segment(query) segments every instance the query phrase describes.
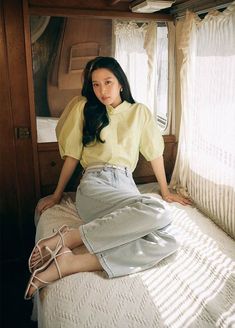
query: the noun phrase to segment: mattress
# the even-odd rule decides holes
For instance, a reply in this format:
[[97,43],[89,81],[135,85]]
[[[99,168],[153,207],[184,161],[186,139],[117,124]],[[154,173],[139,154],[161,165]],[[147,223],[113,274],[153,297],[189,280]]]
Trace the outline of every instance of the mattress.
[[[188,327],[215,328],[230,328],[235,327],[235,242],[209,219],[192,206],[183,206],[177,203],[171,203],[173,219],[172,227],[181,246],[177,252],[163,260],[151,269],[128,276],[111,279],[108,279],[104,272],[94,272],[78,273],[59,280],[41,290],[34,300],[34,308],[33,319],[38,321],[39,328],[144,328],[184,328]],[[77,228],[82,222],[79,218],[74,205],[74,193],[65,193],[61,203],[46,211],[36,221],[37,226],[36,235],[36,240],[51,234],[53,230],[64,224]],[[140,192],[152,194],[159,191],[156,182],[139,186]],[[153,195],[160,197],[157,193]]]

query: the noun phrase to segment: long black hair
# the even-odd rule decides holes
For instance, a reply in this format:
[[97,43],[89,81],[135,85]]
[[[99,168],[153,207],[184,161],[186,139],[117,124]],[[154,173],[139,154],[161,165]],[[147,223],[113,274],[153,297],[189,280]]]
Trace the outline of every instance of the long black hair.
[[131,93],[129,83],[125,74],[119,63],[112,57],[97,57],[92,60],[88,62],[83,72],[83,79],[82,96],[86,97],[87,101],[84,108],[84,115],[83,138],[82,142],[84,146],[97,141],[103,143],[106,141],[101,140],[100,135],[102,129],[109,124],[109,120],[106,109],[105,105],[100,102],[96,96],[93,90],[92,79],[92,73],[97,69],[104,68],[110,70],[114,74],[122,88],[122,92],[120,94],[122,101],[126,101],[130,103],[135,103]]

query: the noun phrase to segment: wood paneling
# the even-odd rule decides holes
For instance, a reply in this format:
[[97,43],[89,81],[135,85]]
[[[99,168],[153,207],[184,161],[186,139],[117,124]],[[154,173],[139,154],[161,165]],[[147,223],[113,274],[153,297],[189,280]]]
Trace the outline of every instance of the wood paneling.
[[[164,137],[165,147],[163,156],[164,158],[164,163],[167,180],[169,182],[171,178],[174,167],[176,156],[176,140],[175,136],[171,135],[166,135],[162,137]],[[138,164],[134,172],[133,171],[133,176],[136,183],[143,183],[156,181],[151,165],[151,163],[146,161],[140,153],[140,156]]]
[[[87,15],[97,15],[104,18],[118,17],[123,16],[121,17],[137,18],[141,18],[163,20],[172,20],[174,16],[179,17],[185,15],[186,10],[190,10],[195,12],[206,11],[212,8],[219,8],[227,5],[233,1],[229,0],[219,0],[215,1],[211,0],[207,0],[203,1],[199,0],[176,0],[171,7],[162,10],[151,14],[142,14],[132,13],[129,7],[130,3],[134,1],[132,0],[83,0],[79,1],[75,0],[29,0],[31,14],[40,15],[52,15],[73,16],[73,11],[75,10],[74,14]],[[139,2],[143,2],[145,0],[139,0]],[[54,14],[52,13],[54,9]]]
[[42,144],[39,144],[39,159],[40,177],[40,181],[41,195],[47,195],[53,192],[58,182],[59,176],[63,165],[63,161],[60,156],[59,154],[58,147],[57,143],[46,143]]
[[1,155],[1,174],[1,222],[3,234],[3,248],[8,250],[2,254],[4,259],[14,259],[19,257],[24,257],[28,251],[28,247],[32,240],[33,232],[33,217],[35,202],[35,186],[33,156],[33,146],[31,137],[23,139],[16,138],[15,129],[18,127],[25,127],[30,130],[31,126],[29,106],[28,86],[25,55],[24,31],[22,9],[22,2],[16,0],[8,1],[4,0],[1,4],[1,40],[0,44],[1,58],[1,110],[0,114],[1,120]]
[[129,3],[126,1],[119,1],[115,4],[110,3],[110,1],[102,0],[89,0],[85,1],[67,0],[63,0],[59,1],[55,0],[49,0],[45,1],[41,0],[29,0],[30,15],[42,15],[68,17],[84,17],[108,19],[115,18],[127,18],[140,20],[147,19],[153,19],[159,21],[168,21],[173,19],[173,16],[163,13],[154,13],[150,14],[140,13],[132,13],[129,7]]
[[[50,142],[48,143],[38,143],[38,147],[40,166],[40,184],[41,196],[45,196],[53,193],[57,184],[63,163],[64,162],[61,158],[59,153],[58,142]],[[83,169],[80,164],[79,164],[67,185],[65,191],[76,191],[79,182],[82,175]]]
[[127,0],[123,1],[115,1],[105,0],[58,0],[29,0],[29,3],[31,7],[54,7],[67,8],[65,7],[75,8],[88,9],[88,10],[92,9],[99,10],[107,10],[114,9],[118,11],[129,11],[129,1]]
[[[44,72],[48,74],[47,83],[47,96],[50,113],[50,116],[55,117],[59,117],[67,104],[74,97],[81,94],[82,82],[82,73],[87,61],[99,55],[104,56],[112,56],[112,24],[111,20],[91,19],[82,19],[66,18],[64,26],[64,30],[62,34],[58,49],[56,51],[56,58],[50,70]],[[83,59],[81,71],[70,71],[69,57],[71,54],[71,49],[76,46],[79,50],[82,57],[74,57]],[[91,44],[96,44],[97,48],[97,53],[91,53],[86,47],[88,43]],[[90,58],[89,55],[93,55]]]
[[[10,86],[7,55],[6,40],[2,1],[0,4],[0,12],[1,16],[0,23],[0,83],[1,86],[0,91],[0,129],[1,133],[0,144],[0,150],[1,154],[0,161],[0,182],[1,188],[0,209],[1,252],[1,259],[6,257],[5,253],[10,253],[11,257],[13,252],[12,246],[8,247],[8,241],[10,245],[11,239],[15,240],[18,245],[21,245],[21,239],[19,234],[18,210],[19,205],[17,196],[18,192],[17,183],[17,173],[15,153],[15,143],[13,129],[13,119],[11,111],[11,103]],[[20,257],[20,247],[18,246],[15,250],[15,256]]]

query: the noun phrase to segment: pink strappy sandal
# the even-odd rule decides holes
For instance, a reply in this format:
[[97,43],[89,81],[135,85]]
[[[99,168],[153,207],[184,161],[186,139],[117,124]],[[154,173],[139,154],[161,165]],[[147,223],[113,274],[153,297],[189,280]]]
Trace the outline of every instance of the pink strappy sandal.
[[[56,236],[57,235],[60,237],[56,245],[55,250],[61,245],[61,246],[65,246],[64,239],[64,235],[69,229],[70,228],[66,225],[62,225],[56,232],[49,236],[45,238],[40,239],[35,245],[33,249],[29,258],[28,263],[29,270],[31,273],[38,269],[46,263],[49,264],[48,261],[50,261],[51,257],[51,252],[47,251],[47,253],[43,255],[42,252],[40,245],[41,242],[49,239]],[[40,259],[35,262],[32,263],[32,258],[33,254],[37,251],[38,251],[40,256]]]
[[[29,300],[33,297],[34,297],[37,292],[41,289],[54,282],[48,282],[41,279],[37,277],[37,274],[43,271],[49,266],[52,261],[54,261],[58,272],[59,278],[59,279],[63,278],[57,259],[60,256],[67,253],[72,253],[72,251],[70,250],[62,251],[60,254],[59,252],[62,248],[64,246],[60,245],[53,251],[51,251],[48,246],[47,248],[46,246],[47,251],[50,253],[50,259],[39,268],[35,270],[31,276],[27,285],[24,297],[25,300]],[[29,295],[29,291],[31,286],[32,286],[36,289],[35,290],[32,295]],[[36,280],[42,283],[42,286],[38,287],[35,283],[35,279]]]

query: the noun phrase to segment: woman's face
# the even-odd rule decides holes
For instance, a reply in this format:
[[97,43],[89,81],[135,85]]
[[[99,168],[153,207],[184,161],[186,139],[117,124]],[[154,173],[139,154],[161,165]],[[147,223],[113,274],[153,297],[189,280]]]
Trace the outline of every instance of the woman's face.
[[92,76],[92,83],[94,92],[99,101],[105,105],[112,105],[110,106],[115,107],[117,106],[122,102],[120,94],[121,85],[115,76],[110,70],[104,68],[100,68],[93,71]]

